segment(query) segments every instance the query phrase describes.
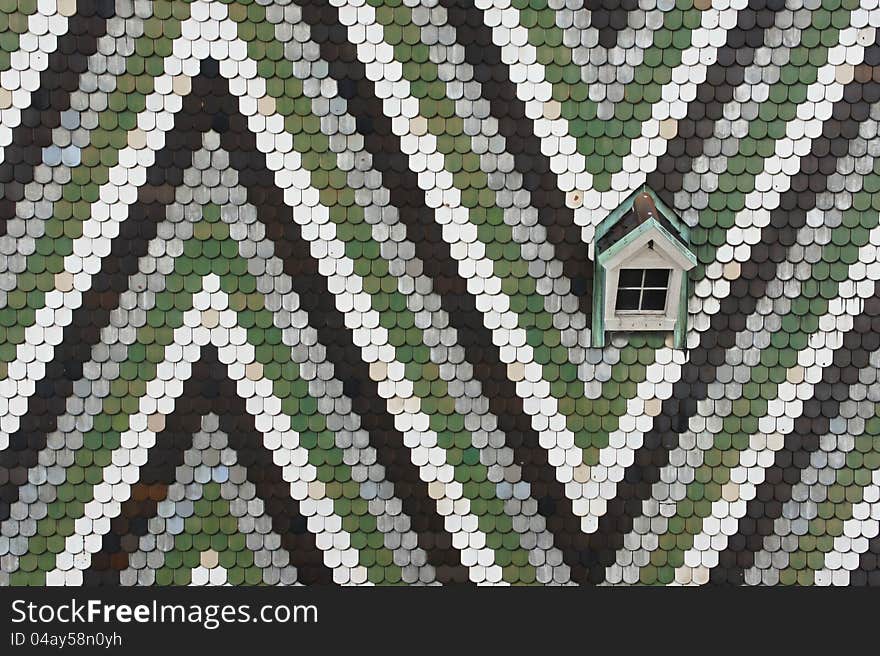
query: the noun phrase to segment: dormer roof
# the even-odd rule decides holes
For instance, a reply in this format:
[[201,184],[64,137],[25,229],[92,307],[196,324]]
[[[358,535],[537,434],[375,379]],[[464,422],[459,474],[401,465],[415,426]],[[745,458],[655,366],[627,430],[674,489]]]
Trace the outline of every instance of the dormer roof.
[[631,194],[621,205],[607,216],[597,227],[595,238],[596,247],[595,252],[596,261],[603,267],[613,268],[619,264],[618,259],[638,249],[641,245],[656,247],[674,263],[685,271],[696,265],[696,259],[689,247],[689,229],[686,223],[664,204],[653,190],[645,186]]

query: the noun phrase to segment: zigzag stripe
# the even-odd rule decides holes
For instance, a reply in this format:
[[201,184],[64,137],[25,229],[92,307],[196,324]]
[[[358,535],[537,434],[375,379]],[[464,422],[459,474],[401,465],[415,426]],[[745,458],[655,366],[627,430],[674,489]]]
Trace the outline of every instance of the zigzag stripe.
[[[281,468],[273,462],[272,452],[261,448],[265,438],[258,433],[244,403],[238,396],[233,383],[224,377],[216,380],[218,369],[225,370],[218,360],[218,350],[210,344],[194,350],[199,358],[193,365],[191,377],[184,382],[182,394],[173,413],[164,418],[164,428],[156,436],[156,444],[151,450],[141,473],[142,482],[147,471],[151,484],[172,482],[175,470],[186,461],[184,448],[192,449],[193,435],[202,417],[200,410],[205,404],[220,417],[240,461],[244,463],[248,477],[257,490],[272,521],[272,526],[296,568],[296,581],[305,584],[327,584],[336,576],[343,579],[363,575],[360,569],[331,574],[324,561],[334,562],[336,552],[325,547],[326,557],[317,549],[316,541],[327,535],[318,528],[322,520],[322,515],[312,514],[307,519],[300,516],[300,504],[309,512],[309,502],[322,503],[320,498],[294,499],[289,491],[296,482],[284,480]],[[128,535],[139,536],[146,527],[144,520],[153,519],[159,510],[158,503],[151,504],[145,509],[136,497],[140,483],[132,488],[128,501],[122,504],[118,518],[128,521],[112,523],[110,531],[104,535],[101,550],[90,557],[90,566],[83,574],[83,584],[88,585],[121,583],[121,571],[131,560],[123,549]],[[296,435],[289,431],[281,434],[284,444],[296,443]],[[152,489],[151,499],[156,502],[167,500],[167,489],[161,499]]]
[[[128,566],[119,572],[119,584],[124,585],[149,585],[166,582],[165,574],[171,573],[170,579],[175,581],[171,559],[175,555],[187,556],[181,548],[181,536],[188,536],[186,524],[188,518],[199,514],[198,503],[212,496],[210,488],[219,483],[221,499],[228,502],[230,516],[236,519],[238,534],[245,538],[245,547],[253,554],[253,566],[259,569],[259,583],[270,585],[300,585],[298,568],[291,563],[290,543],[282,544],[283,538],[273,530],[273,518],[265,513],[271,503],[264,502],[261,495],[254,496],[258,488],[267,486],[261,481],[249,480],[250,467],[242,465],[240,454],[229,447],[229,434],[222,429],[231,426],[237,430],[236,419],[246,420],[246,412],[230,421],[229,415],[209,413],[202,418],[192,439],[192,447],[184,453],[182,465],[177,468],[174,482],[163,490],[161,485],[135,486],[131,500],[140,502],[141,509],[135,509],[126,533],[119,539],[119,547],[126,550]],[[208,555],[203,551],[199,556],[199,566],[190,572],[189,585],[222,585],[242,582],[228,568],[228,561],[215,568],[206,568],[203,563]],[[155,503],[157,516],[146,522],[137,521],[144,509],[151,507]],[[248,580],[245,569],[245,582],[253,584],[255,580]],[[155,499],[163,494],[167,495],[161,502]],[[93,566],[100,553],[93,556]]]

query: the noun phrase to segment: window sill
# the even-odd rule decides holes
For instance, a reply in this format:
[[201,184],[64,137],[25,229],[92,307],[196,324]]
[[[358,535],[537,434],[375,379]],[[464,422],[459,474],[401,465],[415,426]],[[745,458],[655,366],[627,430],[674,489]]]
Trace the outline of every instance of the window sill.
[[675,319],[664,316],[659,317],[655,315],[646,314],[637,316],[629,315],[620,316],[606,319],[605,324],[605,329],[612,331],[672,331],[675,327]]

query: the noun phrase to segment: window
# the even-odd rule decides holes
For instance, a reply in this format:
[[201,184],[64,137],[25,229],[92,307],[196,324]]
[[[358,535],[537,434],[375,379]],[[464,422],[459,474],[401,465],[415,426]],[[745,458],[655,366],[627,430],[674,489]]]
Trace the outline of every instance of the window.
[[663,312],[666,306],[670,273],[670,269],[655,269],[620,269],[616,302],[616,311],[639,311],[643,312],[652,311]]

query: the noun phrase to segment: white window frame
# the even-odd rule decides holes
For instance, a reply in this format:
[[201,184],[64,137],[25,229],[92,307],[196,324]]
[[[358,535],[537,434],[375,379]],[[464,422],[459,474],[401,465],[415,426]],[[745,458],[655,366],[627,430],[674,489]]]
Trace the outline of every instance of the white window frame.
[[[666,236],[658,230],[652,228],[641,235],[606,263],[604,329],[611,331],[671,331],[675,329],[681,298],[680,292],[682,279],[685,271],[691,268],[692,264],[670,245]],[[616,310],[616,303],[620,269],[670,269],[665,309],[661,311],[651,310]]]

